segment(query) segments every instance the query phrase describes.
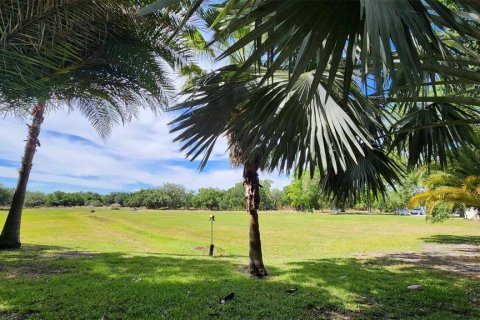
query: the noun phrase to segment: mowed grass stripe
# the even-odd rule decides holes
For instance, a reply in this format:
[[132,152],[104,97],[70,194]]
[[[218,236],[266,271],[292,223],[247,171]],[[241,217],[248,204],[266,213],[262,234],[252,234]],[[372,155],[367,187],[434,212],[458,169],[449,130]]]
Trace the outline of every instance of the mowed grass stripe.
[[[179,237],[162,231],[166,229],[165,226],[158,225],[154,223],[149,223],[149,221],[142,221],[143,213],[123,213],[115,215],[103,212],[97,215],[87,217],[90,219],[99,219],[101,223],[116,231],[121,238],[129,239],[135,243],[132,251],[138,253],[171,253],[169,254],[179,253],[184,254],[188,252],[194,254],[194,248],[200,244],[206,245],[204,243],[197,243],[193,241],[186,241],[179,231]],[[172,229],[167,229],[171,233]],[[133,218],[134,223],[132,223],[132,214]]]
[[[326,215],[303,213],[262,213],[260,219],[265,259],[276,262],[313,258],[342,257],[366,254],[378,254],[389,252],[422,251],[425,239],[434,234],[448,234],[455,235],[474,234],[478,232],[478,226],[463,220],[451,220],[441,224],[431,224],[418,217],[342,215]],[[202,255],[206,253],[194,249],[201,247],[207,247],[210,242],[210,225],[207,217],[213,212],[163,211],[125,211],[99,210],[92,214],[83,209],[25,210],[22,240],[26,243],[74,246],[78,245],[85,250],[104,251],[153,252],[193,255]],[[225,256],[246,256],[248,252],[248,214],[244,212],[215,212],[217,219],[214,226],[214,243]]]

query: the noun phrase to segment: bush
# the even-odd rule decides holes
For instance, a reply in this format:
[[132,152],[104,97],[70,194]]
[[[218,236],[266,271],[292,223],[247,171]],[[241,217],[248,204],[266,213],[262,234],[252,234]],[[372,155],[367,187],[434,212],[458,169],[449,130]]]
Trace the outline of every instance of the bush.
[[47,197],[45,193],[39,192],[27,192],[25,198],[24,206],[27,207],[36,207],[45,206]]
[[0,185],[0,206],[3,206],[10,205],[13,195],[13,190]]
[[366,204],[362,203],[359,203],[355,205],[354,208],[354,209],[363,211],[367,210],[367,208]]

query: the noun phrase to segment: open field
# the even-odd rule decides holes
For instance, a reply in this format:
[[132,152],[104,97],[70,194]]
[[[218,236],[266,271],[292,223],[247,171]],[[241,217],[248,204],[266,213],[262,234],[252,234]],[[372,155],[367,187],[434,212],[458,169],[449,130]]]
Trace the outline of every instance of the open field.
[[[99,210],[92,214],[86,209],[37,209],[25,211],[22,229],[23,250],[0,252],[0,319],[99,319],[105,315],[110,319],[418,319],[480,319],[480,223],[456,219],[440,224],[429,224],[419,217],[308,214],[302,213],[263,213],[260,217],[265,262],[270,275],[265,279],[250,279],[244,272],[248,251],[248,214],[216,212],[215,235],[216,257],[206,257],[210,238],[208,212],[134,211]],[[235,292],[235,298],[223,306],[218,301],[229,292]],[[423,290],[411,291],[406,288],[412,284],[422,284]],[[5,220],[6,211],[0,211],[0,224]],[[299,289],[293,294],[285,291],[293,287]]]

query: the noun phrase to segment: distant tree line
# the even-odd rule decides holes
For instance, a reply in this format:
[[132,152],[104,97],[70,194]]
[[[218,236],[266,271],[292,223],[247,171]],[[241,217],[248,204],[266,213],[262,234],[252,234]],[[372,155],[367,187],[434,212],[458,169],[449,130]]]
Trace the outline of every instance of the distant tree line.
[[[424,183],[440,173],[449,174],[461,181],[471,176],[480,177],[480,129],[476,128],[476,136],[479,142],[472,146],[465,146],[459,149],[458,158],[446,169],[442,170],[434,166],[417,168],[410,170],[403,175],[401,181],[393,188],[388,189],[384,197],[376,198],[365,192],[353,201],[342,203],[335,203],[323,195],[321,186],[322,180],[320,175],[317,171],[311,179],[308,175],[292,179],[291,183],[281,190],[272,188],[272,181],[268,180],[261,181],[260,196],[261,196],[260,209],[264,211],[284,209],[303,211],[310,211],[326,209],[343,210],[350,209],[383,212],[395,212],[407,208],[410,200],[413,195],[430,188]],[[226,190],[215,188],[201,188],[196,191],[188,191],[184,186],[171,183],[164,183],[161,187],[140,190],[135,192],[114,192],[104,195],[94,192],[68,192],[58,191],[48,194],[40,192],[26,192],[25,207],[32,207],[111,206],[118,207],[143,207],[151,209],[197,209],[220,210],[245,210],[245,189],[241,182]],[[0,185],[0,206],[6,207],[10,204],[14,190]],[[438,207],[433,215],[445,216],[458,209],[458,205],[453,208]]]
[[[99,207],[103,206],[144,208],[153,209],[194,209],[217,210],[245,210],[245,204],[244,196],[245,190],[241,182],[226,190],[215,188],[201,188],[195,191],[188,191],[184,186],[171,183],[166,183],[159,187],[131,192],[114,192],[104,195],[94,192],[69,192],[57,191],[48,194],[40,192],[27,192],[25,200],[25,207],[61,207],[84,206]],[[335,203],[323,195],[321,191],[321,176],[317,173],[311,178],[307,176],[292,179],[291,183],[281,190],[272,188],[272,181],[268,180],[261,181],[261,200],[260,207],[262,211],[284,209],[302,211],[331,210],[349,210],[384,212],[395,212],[407,208],[411,196],[424,189],[422,182],[434,172],[430,172],[424,168],[408,171],[395,189],[389,189],[384,197],[375,198],[367,193],[363,194],[354,201],[343,203]],[[470,153],[462,152],[462,157],[468,160],[458,161],[451,169],[452,173],[456,173],[460,178],[472,175],[480,176],[480,172],[474,162],[479,161],[477,152],[473,153],[475,161],[468,161]],[[12,198],[13,190],[0,185],[0,206],[8,206]]]
[[[52,193],[34,192],[30,191],[26,193],[25,207],[63,207],[86,206],[99,207],[103,206],[144,208],[153,209],[194,209],[217,210],[244,210],[245,206],[244,194],[245,194],[243,183],[238,183],[226,190],[215,188],[201,188],[196,191],[188,191],[184,186],[171,183],[166,183],[159,187],[130,192],[112,192],[106,195],[93,192],[72,192],[56,191]],[[367,195],[361,197],[354,202],[337,204],[326,198],[321,194],[320,177],[317,173],[312,179],[305,176],[299,179],[295,178],[292,182],[281,190],[273,188],[270,180],[261,180],[261,195],[260,211],[285,209],[301,211],[328,210],[342,210],[349,209],[393,212],[406,206],[408,200],[418,184],[418,177],[414,174],[410,174],[405,178],[404,185],[387,193],[385,198],[370,201]],[[9,206],[14,190],[0,185],[0,206]]]
[[[242,183],[237,183],[231,188],[224,190],[216,188],[201,188],[196,191],[188,191],[184,186],[171,183],[166,183],[159,187],[131,192],[114,192],[104,195],[94,192],[70,192],[56,191],[52,193],[34,192],[30,191],[26,193],[25,207],[60,207],[89,206],[144,207],[150,209],[198,209],[221,210],[243,210],[245,206],[244,197],[245,192]],[[261,195],[262,199],[261,210],[277,210],[284,206],[282,191],[271,188],[272,182],[264,179],[261,183]],[[0,185],[0,206],[9,206],[14,190]]]

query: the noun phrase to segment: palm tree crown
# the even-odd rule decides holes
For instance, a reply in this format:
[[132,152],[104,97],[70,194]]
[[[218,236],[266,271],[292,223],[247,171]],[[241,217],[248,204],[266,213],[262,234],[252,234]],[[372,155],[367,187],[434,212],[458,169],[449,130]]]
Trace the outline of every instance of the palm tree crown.
[[82,112],[103,137],[107,135],[112,124],[129,120],[138,113],[139,108],[148,107],[155,111],[167,104],[173,92],[172,69],[186,62],[188,54],[178,41],[165,44],[172,27],[162,21],[159,15],[141,17],[136,14],[136,7],[129,1],[62,0],[42,2],[31,0],[4,1],[0,6],[1,22],[0,46],[2,67],[0,81],[0,111],[15,111],[30,110],[33,103],[41,101],[53,107],[65,104]]
[[460,179],[453,175],[440,172],[432,175],[426,179],[425,184],[427,186],[428,190],[416,194],[409,200],[409,206],[414,207],[425,204],[427,208],[427,213],[430,218],[435,215],[435,209],[440,205],[447,205],[451,210],[457,205],[463,205],[467,207],[473,207],[480,208],[480,176],[469,176],[464,179]]
[[407,156],[409,166],[439,162],[442,167],[458,147],[473,142],[473,130],[466,124],[479,122],[479,101],[474,97],[479,79],[474,68],[477,56],[465,47],[466,42],[480,37],[473,18],[465,19],[464,12],[476,12],[477,8],[462,0],[456,1],[460,10],[454,12],[438,1],[275,1],[223,1],[213,24],[217,29],[215,42],[241,31],[242,37],[218,57],[227,57],[247,47],[252,48],[250,57],[237,64],[224,67],[200,78],[187,93],[190,99],[173,109],[186,111],[172,123],[188,156],[194,158],[203,155],[202,167],[206,162],[214,144],[221,135],[228,134],[236,146],[240,145],[246,156],[259,159],[260,168],[302,172],[308,168],[312,174],[317,166],[321,170],[326,191],[339,198],[354,197],[356,193],[369,189],[381,195],[397,180],[400,167],[387,154],[395,150]]

